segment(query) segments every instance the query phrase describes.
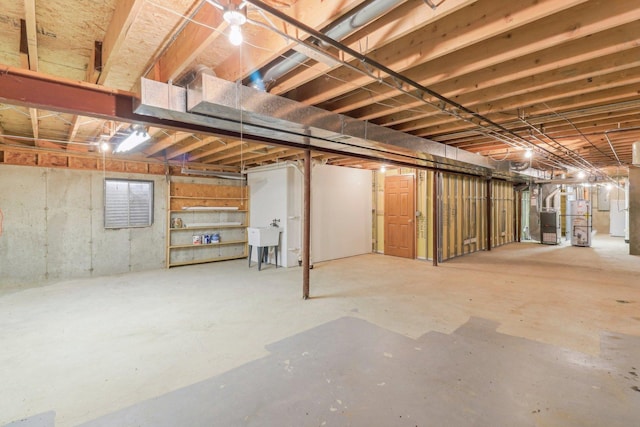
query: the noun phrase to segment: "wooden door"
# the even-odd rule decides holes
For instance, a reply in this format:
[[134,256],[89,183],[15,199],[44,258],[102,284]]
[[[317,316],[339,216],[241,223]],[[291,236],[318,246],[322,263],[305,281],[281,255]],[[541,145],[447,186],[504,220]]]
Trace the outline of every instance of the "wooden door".
[[385,193],[384,220],[385,228],[384,251],[385,255],[389,255],[410,258],[415,258],[415,202],[414,179],[414,175],[397,175],[385,177],[385,184],[384,195]]

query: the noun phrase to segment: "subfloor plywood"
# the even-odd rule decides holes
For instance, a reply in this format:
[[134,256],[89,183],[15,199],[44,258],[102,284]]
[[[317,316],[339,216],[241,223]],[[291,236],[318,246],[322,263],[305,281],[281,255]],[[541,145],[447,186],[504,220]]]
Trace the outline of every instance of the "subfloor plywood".
[[458,258],[434,268],[430,263],[372,254],[315,264],[311,274],[311,300],[301,301],[301,268],[248,268],[245,260],[69,281],[0,295],[0,330],[4,331],[0,359],[4,377],[0,389],[0,425],[22,426],[191,425],[329,426],[416,425],[512,425],[632,425],[640,417],[638,367],[640,356],[640,287],[637,283],[640,258],[627,255],[623,239],[596,238],[592,248],[530,244],[515,244]]

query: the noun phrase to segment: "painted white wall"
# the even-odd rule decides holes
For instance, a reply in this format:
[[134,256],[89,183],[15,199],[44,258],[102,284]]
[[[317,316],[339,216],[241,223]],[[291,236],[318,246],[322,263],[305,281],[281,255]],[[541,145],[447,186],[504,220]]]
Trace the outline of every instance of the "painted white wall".
[[610,202],[609,207],[610,226],[609,235],[617,237],[625,237],[626,227],[626,218],[628,211],[626,208],[625,190],[617,187],[615,187],[609,190],[609,198]]
[[[292,266],[297,264],[296,259],[292,260],[288,252],[288,243],[294,230],[290,230],[287,220],[288,212],[288,201],[290,185],[290,167],[284,166],[264,170],[256,169],[248,171],[247,180],[249,191],[250,227],[268,227],[274,219],[280,219],[279,225],[282,230],[280,251],[278,264],[284,266]],[[251,256],[252,260],[257,261],[257,249],[253,248]],[[269,261],[276,262],[271,256]]]
[[[319,262],[371,252],[372,234],[371,214],[372,210],[372,175],[371,171],[324,165],[316,165],[312,170],[311,231],[311,254],[312,262]],[[290,164],[275,167],[259,168],[248,171],[248,181],[250,196],[250,216],[251,226],[267,226],[275,217],[280,219],[280,225],[284,230],[281,239],[282,265],[289,267],[296,266],[301,246],[303,199],[303,174]],[[255,253],[252,259],[256,259]]]
[[290,267],[298,264],[299,256],[301,260],[302,244],[302,235],[303,231],[302,227],[304,203],[303,197],[304,191],[304,183],[303,170],[292,166],[288,168],[288,182],[289,190],[287,196],[287,219],[286,226],[288,231],[286,235],[287,249],[287,258],[288,262],[286,265]]
[[361,170],[350,168],[326,165],[317,165],[312,171],[311,224],[311,254],[313,262],[318,262],[368,253],[372,252],[372,172],[368,170]]

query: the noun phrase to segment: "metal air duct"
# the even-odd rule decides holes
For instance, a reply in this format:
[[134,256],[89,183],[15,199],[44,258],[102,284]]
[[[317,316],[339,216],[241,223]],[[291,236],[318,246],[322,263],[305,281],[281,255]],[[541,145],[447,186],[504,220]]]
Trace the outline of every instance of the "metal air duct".
[[[359,28],[381,16],[406,0],[374,0],[340,18],[324,31],[324,34],[338,42]],[[254,89],[265,90],[267,91],[278,79],[309,59],[304,53],[296,52],[277,63],[265,71],[261,79],[250,84]]]
[[211,76],[201,75],[202,82],[196,86],[202,87],[202,91],[187,91],[187,111],[212,117],[220,117],[241,121],[245,123],[304,136],[313,139],[337,143],[336,147],[340,145],[371,148],[381,148],[382,144],[407,152],[417,152],[438,156],[438,164],[459,161],[482,168],[497,169],[501,166],[506,170],[510,164],[497,162],[488,158],[426,139],[360,120],[304,104],[279,96],[266,93]]
[[545,204],[544,208],[551,209],[549,208],[554,208],[553,198],[560,192],[561,188],[559,186],[553,190],[545,199]]
[[135,113],[199,126],[212,132],[237,132],[249,139],[268,140],[272,143],[374,160],[410,167],[436,168],[475,175],[522,179],[523,173],[517,174],[509,169],[509,162],[500,162],[453,147],[325,110],[208,75],[202,74],[192,87],[201,87],[202,91],[185,89],[146,79],[141,80],[141,97],[134,107]]

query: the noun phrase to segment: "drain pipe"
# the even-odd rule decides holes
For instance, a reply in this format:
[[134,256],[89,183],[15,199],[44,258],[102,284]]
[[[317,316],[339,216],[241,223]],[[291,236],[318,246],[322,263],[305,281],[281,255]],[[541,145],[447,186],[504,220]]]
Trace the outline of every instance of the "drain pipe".
[[[383,15],[406,0],[374,0],[340,18],[327,29],[324,31],[325,35],[337,41],[341,40],[359,28]],[[309,59],[307,55],[299,52],[295,52],[267,70],[259,81],[252,82],[249,86],[255,89],[267,91],[278,79]]]

